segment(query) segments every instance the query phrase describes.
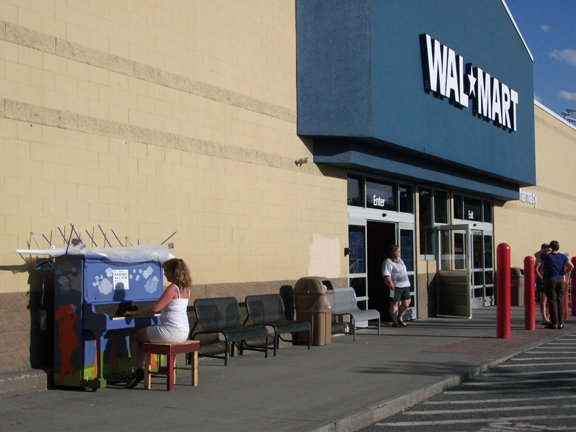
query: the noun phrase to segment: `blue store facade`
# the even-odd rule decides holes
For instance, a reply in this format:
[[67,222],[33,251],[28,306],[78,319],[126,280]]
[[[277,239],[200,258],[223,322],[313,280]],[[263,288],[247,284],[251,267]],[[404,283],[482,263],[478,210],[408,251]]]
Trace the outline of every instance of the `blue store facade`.
[[463,2],[456,0],[409,2],[402,0],[297,0],[297,61],[298,135],[313,139],[314,163],[338,166],[346,171],[348,184],[349,282],[369,306],[385,311],[387,302],[382,287],[381,266],[390,244],[399,244],[413,282],[412,317],[440,315],[470,316],[474,308],[494,304],[495,263],[493,207],[499,203],[518,198],[519,189],[536,183],[534,124],[533,59],[504,1]]

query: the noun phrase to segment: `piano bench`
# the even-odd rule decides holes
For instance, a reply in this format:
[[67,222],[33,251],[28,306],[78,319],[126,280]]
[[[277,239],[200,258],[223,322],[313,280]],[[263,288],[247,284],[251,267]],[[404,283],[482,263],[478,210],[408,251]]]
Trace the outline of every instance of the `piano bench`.
[[[167,391],[172,391],[175,380],[175,370],[191,370],[192,379],[191,380],[192,386],[196,386],[198,379],[198,352],[200,348],[200,342],[195,340],[188,340],[181,343],[143,343],[143,353],[145,354],[144,383],[145,389],[151,389],[151,384],[150,359],[152,354],[163,355],[167,355]],[[193,360],[191,366],[181,367],[175,367],[175,355],[184,353],[193,353]]]

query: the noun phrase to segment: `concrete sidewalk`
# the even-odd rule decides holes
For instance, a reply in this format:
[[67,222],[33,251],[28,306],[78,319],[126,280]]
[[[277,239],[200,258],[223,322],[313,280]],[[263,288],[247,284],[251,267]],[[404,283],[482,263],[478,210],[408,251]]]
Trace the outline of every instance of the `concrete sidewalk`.
[[394,328],[384,324],[380,338],[374,330],[361,330],[354,343],[351,336],[333,336],[331,344],[323,347],[286,346],[280,349],[277,356],[265,359],[263,353],[246,351],[244,355],[229,359],[229,365],[224,368],[222,360],[201,358],[199,364],[199,385],[191,388],[189,372],[181,372],[173,393],[165,392],[165,380],[155,378],[152,390],[146,391],[141,384],[133,390],[112,386],[94,392],[74,390],[50,390],[3,398],[0,408],[1,429],[8,431],[32,430],[37,431],[75,430],[80,431],[122,431],[126,429],[148,431],[349,431],[358,430],[453,386],[531,347],[576,330],[576,322],[573,318],[565,324],[565,330],[546,330],[538,323],[534,331],[524,330],[524,307],[512,307],[512,330],[510,339],[496,339],[496,307],[474,310],[473,319],[431,318],[408,322],[407,328]]

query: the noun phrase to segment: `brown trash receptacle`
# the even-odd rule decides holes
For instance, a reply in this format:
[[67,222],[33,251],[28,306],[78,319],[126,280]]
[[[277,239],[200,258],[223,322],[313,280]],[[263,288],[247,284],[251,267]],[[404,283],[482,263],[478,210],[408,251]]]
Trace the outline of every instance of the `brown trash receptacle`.
[[[298,320],[305,320],[311,323],[311,345],[318,346],[327,345],[331,343],[332,322],[332,314],[334,302],[334,290],[331,282],[325,277],[312,276],[310,277],[304,277],[298,280],[294,287],[294,295],[296,315]],[[299,341],[308,337],[307,333],[302,334],[298,333],[295,338]]]
[[511,293],[511,306],[524,306],[524,287],[525,283],[524,274],[524,269],[515,267],[517,268],[511,268],[511,283],[510,287]]

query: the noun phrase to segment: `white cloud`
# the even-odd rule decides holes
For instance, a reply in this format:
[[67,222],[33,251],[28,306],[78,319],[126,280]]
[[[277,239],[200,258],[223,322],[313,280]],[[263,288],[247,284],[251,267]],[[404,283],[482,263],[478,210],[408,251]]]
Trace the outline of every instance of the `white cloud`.
[[566,49],[565,49],[561,51],[559,50],[555,50],[551,52],[547,55],[558,60],[564,61],[569,64],[575,66],[576,66],[576,50]]
[[547,25],[542,25],[541,24],[540,29],[545,32],[549,31],[550,27]]
[[564,99],[570,101],[576,101],[576,93],[572,93],[565,91],[561,90],[558,95],[559,98]]

